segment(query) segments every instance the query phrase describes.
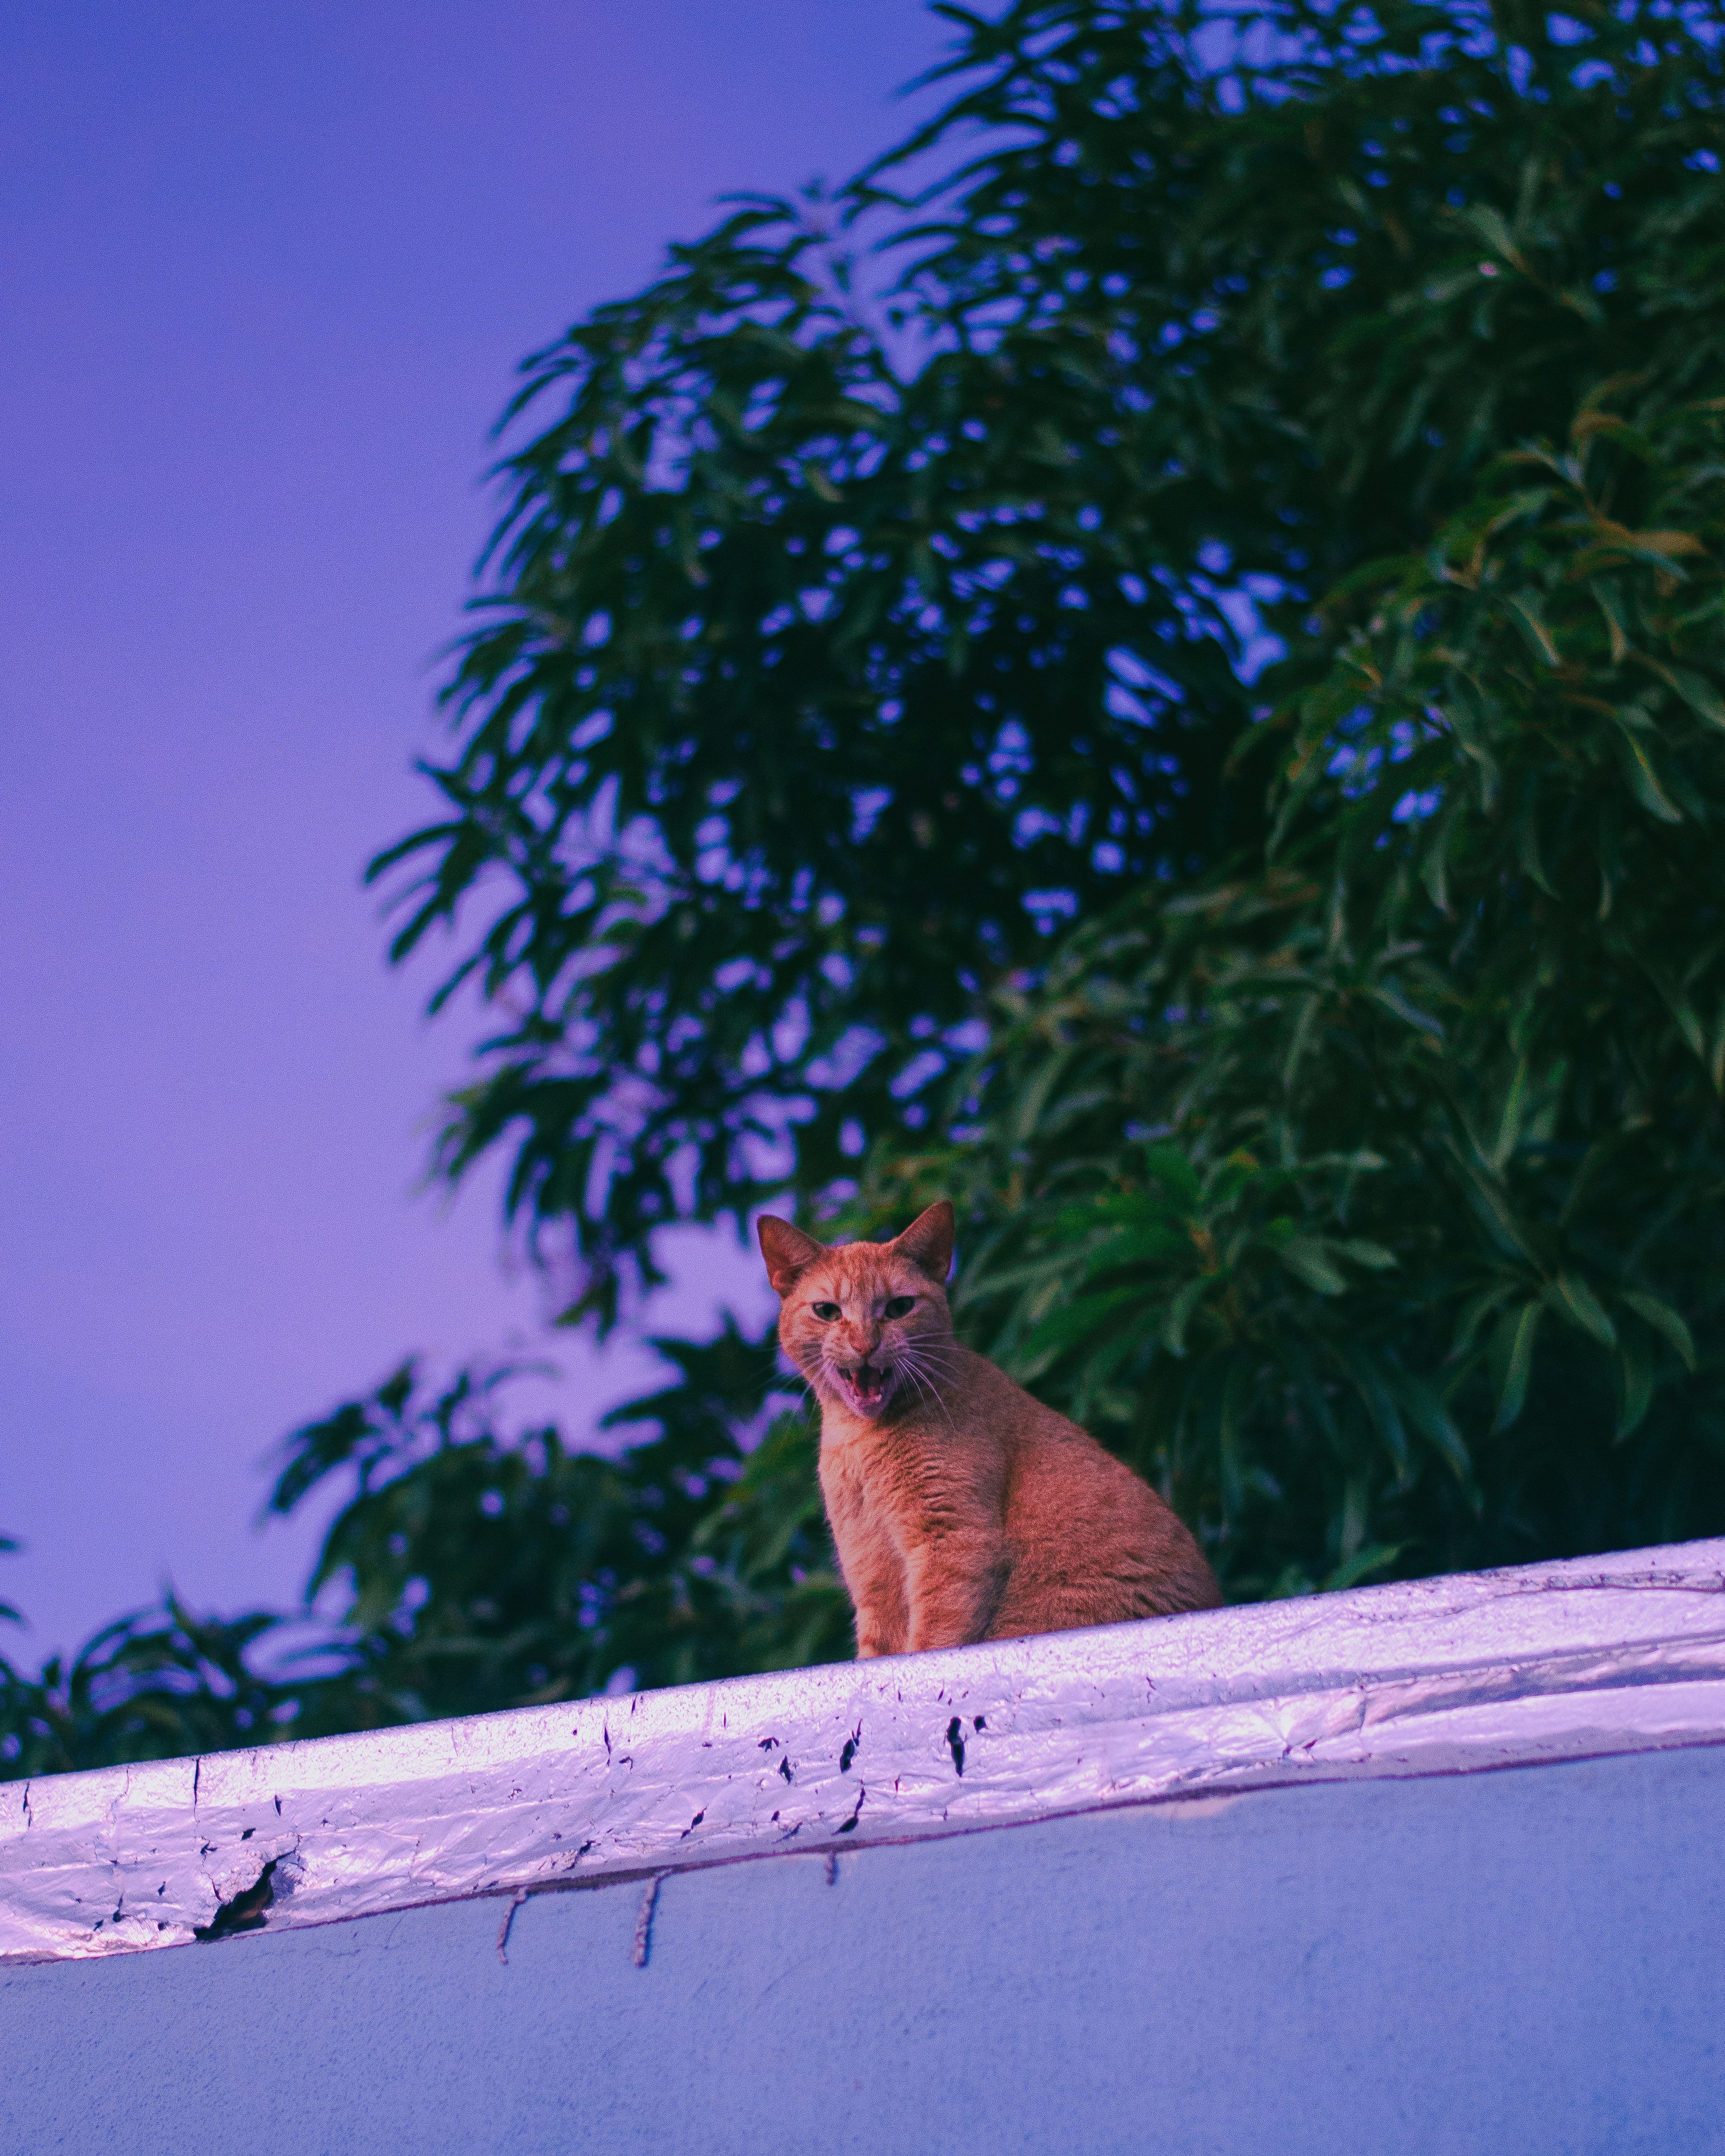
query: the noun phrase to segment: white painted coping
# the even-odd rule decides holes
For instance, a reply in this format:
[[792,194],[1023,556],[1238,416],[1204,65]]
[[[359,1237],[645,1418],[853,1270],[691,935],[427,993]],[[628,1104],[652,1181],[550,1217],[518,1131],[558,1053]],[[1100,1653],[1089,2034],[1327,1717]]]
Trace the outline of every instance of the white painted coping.
[[1114,1807],[1348,1779],[1447,1774],[1725,1742],[1725,1539],[932,1652],[0,1785],[0,1958],[29,1962],[184,1944],[244,1893],[271,1931],[490,1893],[542,1890],[811,1849],[850,1850]]

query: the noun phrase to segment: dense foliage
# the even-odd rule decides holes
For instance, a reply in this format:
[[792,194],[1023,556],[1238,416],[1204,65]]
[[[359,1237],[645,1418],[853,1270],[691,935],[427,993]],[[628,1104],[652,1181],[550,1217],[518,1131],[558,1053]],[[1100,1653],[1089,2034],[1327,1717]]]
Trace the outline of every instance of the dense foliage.
[[[1235,665],[1242,593],[1290,636],[1329,587],[1366,562],[1424,546],[1503,449],[1563,432],[1594,385],[1630,370],[1657,406],[1721,377],[1720,57],[1702,14],[1638,5],[1565,18],[1516,7],[1214,8],[1023,0],[992,23],[954,8],[965,89],[943,120],[829,206],[744,210],[637,299],[602,309],[530,364],[516,411],[555,415],[504,467],[513,491],[475,634],[449,690],[457,752],[433,772],[449,814],[380,859],[424,865],[397,949],[454,922],[461,961],[508,1021],[444,1133],[450,1173],[499,1142],[514,1149],[513,1200],[533,1220],[573,1228],[593,1308],[613,1309],[614,1264],[675,1214],[710,1218],[783,1186],[822,1191],[867,1141],[905,1142],[992,984],[1043,958],[1045,932],[1148,880],[1178,880],[1260,834],[1263,777],[1229,772],[1255,704]],[[901,284],[885,311],[839,243],[881,215]],[[900,202],[888,187],[963,146],[975,153],[927,200]]]
[[889,1214],[938,1186],[963,1191],[975,1225],[960,1305],[972,1335],[1104,1433],[1206,1528],[1230,1591],[1244,1594],[1680,1538],[1725,1525],[1725,410],[1676,410],[1632,429],[1596,402],[1578,413],[1563,449],[1522,452],[1422,554],[1363,572],[1332,603],[1353,629],[1328,674],[1278,711],[1271,840],[1170,895],[1147,893],[1071,938],[1033,993],[1002,998],[993,1049],[958,1088],[963,1138],[910,1163],[882,1152],[873,1207]]
[[728,1327],[711,1343],[656,1342],[675,1371],[672,1384],[606,1417],[607,1428],[648,1430],[612,1456],[567,1450],[554,1428],[505,1432],[495,1409],[502,1373],[430,1389],[405,1366],[375,1391],[285,1440],[270,1509],[285,1514],[334,1478],[347,1496],[308,1586],[308,1602],[332,1585],[336,1626],[254,1614],[231,1622],[196,1618],[176,1603],[108,1627],[72,1662],[29,1677],[0,1661],[0,1779],[455,1715],[637,1686],[665,1685],[842,1657],[850,1649],[849,1606],[832,1566],[813,1473],[813,1428],[798,1413],[773,1410],[773,1348]]
[[[1725,1527],[1725,931],[1718,863],[1725,803],[1725,341],[1722,57],[1711,13],[1671,5],[1209,8],[1025,0],[988,22],[956,8],[957,96],[943,119],[830,201],[743,209],[637,299],[599,311],[531,364],[516,411],[543,424],[506,465],[511,500],[456,675],[442,819],[379,860],[386,880],[417,865],[398,950],[449,930],[454,970],[503,1020],[444,1132],[444,1170],[512,1147],[511,1206],[549,1254],[566,1234],[583,1265],[572,1309],[608,1322],[665,1220],[740,1219],[770,1191],[855,1232],[950,1191],[967,1219],[958,1310],[966,1333],[1120,1448],[1181,1506],[1238,1596],[1695,1534]],[[300,1436],[277,1504],[331,1473],[354,1478],[315,1586],[350,1582],[350,1628],[338,1661],[243,1712],[302,1729],[447,1712],[837,1654],[845,1637],[798,1416],[757,1445],[771,1357],[737,1335],[672,1350],[684,1383],[645,1409],[659,1434],[614,1460],[496,1433],[473,1383],[432,1401],[399,1379]],[[48,1764],[151,1743],[100,1703],[203,1684],[193,1627],[171,1612],[8,1710]]]

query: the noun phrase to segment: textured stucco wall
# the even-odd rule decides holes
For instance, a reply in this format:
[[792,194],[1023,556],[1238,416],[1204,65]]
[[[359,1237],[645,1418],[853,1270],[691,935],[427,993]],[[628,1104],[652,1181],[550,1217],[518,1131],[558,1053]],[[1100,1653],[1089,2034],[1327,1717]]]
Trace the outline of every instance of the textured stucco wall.
[[532,1898],[515,1914],[506,1968],[495,1953],[501,1902],[481,1900],[156,1953],[0,1970],[0,2149],[12,2156],[65,2150],[112,2156],[536,2156],[554,2151],[848,2152],[1656,2152],[1725,2151],[1725,1748],[1486,1773],[1276,1791],[1076,1818],[839,1857],[783,1856],[666,1879],[644,1968],[631,1957],[643,1892],[629,1882]]

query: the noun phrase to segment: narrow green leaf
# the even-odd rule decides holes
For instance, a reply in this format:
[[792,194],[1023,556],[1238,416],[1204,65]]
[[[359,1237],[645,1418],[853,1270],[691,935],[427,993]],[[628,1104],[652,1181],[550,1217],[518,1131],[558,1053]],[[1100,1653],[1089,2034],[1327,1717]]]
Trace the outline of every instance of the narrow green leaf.
[[1459,1162],[1479,1216],[1496,1232],[1505,1250],[1537,1263],[1529,1233],[1511,1206],[1501,1178],[1464,1154]]
[[1453,1357],[1465,1356],[1472,1346],[1484,1324],[1491,1318],[1503,1301],[1517,1291],[1517,1282],[1500,1281],[1477,1293],[1464,1306],[1457,1321],[1451,1351]]
[[1358,1550],[1363,1541],[1369,1509],[1369,1486],[1364,1473],[1356,1469],[1345,1483],[1339,1543],[1341,1554],[1345,1561]]
[[1579,1276],[1567,1271],[1560,1274],[1554,1285],[1558,1303],[1577,1325],[1609,1348],[1616,1345],[1616,1332],[1606,1312],[1590,1287]]
[[1531,1374],[1536,1337],[1544,1306],[1542,1301],[1533,1300],[1524,1305],[1518,1316],[1508,1319],[1509,1331],[1504,1373],[1494,1425],[1494,1434],[1512,1426],[1522,1411]]
[[1439,1394],[1426,1382],[1404,1371],[1397,1376],[1396,1390],[1413,1424],[1445,1459],[1465,1486],[1472,1484],[1472,1464],[1465,1440]]
[[1652,1400],[1655,1388],[1653,1367],[1650,1358],[1634,1343],[1626,1340],[1621,1347],[1618,1359],[1619,1403],[1615,1435],[1619,1443],[1631,1435],[1645,1418]]
[[1641,1291],[1625,1291],[1620,1299],[1669,1342],[1692,1374],[1698,1367],[1693,1337],[1684,1319],[1671,1306],[1659,1298]]
[[1392,1012],[1396,1017],[1435,1039],[1442,1040],[1445,1030],[1441,1021],[1412,1004],[1392,980],[1379,983],[1371,991],[1373,999]]
[[1083,1343],[1101,1331],[1107,1321],[1125,1308],[1145,1306],[1149,1298],[1144,1286],[1135,1284],[1086,1293],[1056,1310],[1038,1325],[1024,1344],[1023,1353],[1027,1368],[1040,1368],[1052,1353]]
[[1606,622],[1612,662],[1620,665],[1630,649],[1629,636],[1623,619],[1620,598],[1613,586],[1596,580],[1591,585],[1593,595]]
[[1488,1158],[1491,1169],[1501,1174],[1519,1142],[1528,1095],[1531,1070],[1527,1058],[1520,1058],[1506,1091],[1498,1130]]
[[1490,204],[1471,204],[1462,213],[1461,222],[1472,227],[1486,245],[1503,260],[1518,267],[1522,260],[1509,227],[1502,213]]
[[1675,987],[1663,969],[1650,966],[1646,968],[1667,1007],[1687,1047],[1702,1062],[1707,1059],[1707,1045],[1701,1019],[1692,1003]]
[[1430,828],[1430,834],[1420,856],[1420,877],[1433,903],[1440,911],[1447,914],[1450,910],[1448,869],[1454,819],[1453,802],[1447,811],[1434,819]]
[[1211,1283],[1210,1279],[1201,1277],[1189,1281],[1174,1296],[1162,1327],[1162,1337],[1170,1353],[1177,1357],[1183,1357],[1186,1352],[1186,1333],[1192,1317]]
[[1668,798],[1645,747],[1635,736],[1620,723],[1615,736],[1620,758],[1633,792],[1644,808],[1664,823],[1676,824],[1684,821],[1681,812]]
[[1354,1556],[1335,1567],[1322,1581],[1319,1591],[1327,1593],[1344,1591],[1368,1578],[1371,1574],[1389,1568],[1409,1545],[1403,1543],[1393,1544],[1373,1543],[1360,1549]]
[[1338,1359],[1347,1371],[1366,1407],[1368,1414],[1392,1456],[1399,1476],[1405,1477],[1408,1464],[1407,1440],[1401,1415],[1378,1358],[1373,1353],[1343,1345],[1338,1350]]
[[1529,800],[1517,823],[1517,860],[1523,874],[1549,897],[1557,896],[1544,870],[1541,850],[1539,824],[1537,802]]
[[1508,601],[1510,610],[1516,618],[1532,648],[1549,666],[1557,667],[1561,662],[1558,650],[1536,601],[1532,598],[1517,596]]
[[1695,714],[1711,724],[1725,730],[1725,704],[1706,680],[1692,670],[1671,666],[1639,651],[1635,654],[1639,663],[1668,685]]
[[1674,667],[1669,670],[1667,677],[1683,700],[1697,716],[1716,727],[1725,730],[1725,702],[1702,677],[1690,670]]
[[1190,1260],[1193,1249],[1190,1234],[1183,1229],[1148,1224],[1138,1228],[1122,1228],[1108,1235],[1090,1252],[1086,1265],[1086,1276],[1094,1278],[1126,1265],[1158,1262],[1172,1259]]
[[1303,1284],[1327,1296],[1345,1293],[1348,1281],[1328,1255],[1322,1240],[1308,1237],[1295,1237],[1277,1252],[1282,1264]]

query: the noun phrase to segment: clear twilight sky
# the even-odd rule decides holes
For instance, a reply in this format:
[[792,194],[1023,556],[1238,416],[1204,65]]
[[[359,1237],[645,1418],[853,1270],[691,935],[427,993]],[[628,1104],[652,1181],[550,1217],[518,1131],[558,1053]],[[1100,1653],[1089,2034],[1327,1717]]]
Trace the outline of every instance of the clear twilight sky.
[[[716,194],[845,176],[928,107],[891,95],[942,54],[950,33],[916,0],[291,0],[271,7],[85,0],[6,11],[0,28],[0,1527],[28,1546],[0,1563],[0,1593],[33,1621],[0,1630],[0,1650],[31,1661],[173,1584],[197,1608],[289,1604],[305,1574],[321,1519],[254,1528],[274,1440],[419,1350],[439,1368],[470,1354],[549,1353],[563,1375],[521,1402],[579,1434],[655,1368],[626,1343],[601,1356],[545,1327],[536,1283],[502,1265],[495,1178],[480,1177],[453,1204],[418,1189],[435,1096],[462,1074],[463,1029],[422,1019],[435,962],[392,976],[362,863],[430,807],[411,762],[439,739],[430,699],[494,501],[480,482],[516,362],[588,306],[648,280],[668,241],[701,231]],[[729,1250],[694,1237],[649,1323],[709,1323],[722,1301],[755,1314],[765,1293]]]

